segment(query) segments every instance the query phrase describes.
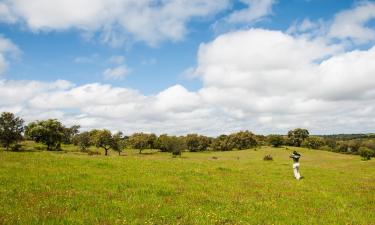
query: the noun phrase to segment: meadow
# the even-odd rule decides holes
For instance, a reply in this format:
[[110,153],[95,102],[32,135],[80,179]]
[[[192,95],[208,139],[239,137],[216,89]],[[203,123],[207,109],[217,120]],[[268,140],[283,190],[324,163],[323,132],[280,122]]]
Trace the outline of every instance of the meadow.
[[[362,161],[359,156],[347,155],[323,151],[289,147],[289,149],[265,147],[247,150],[222,152],[202,152],[198,153],[184,152],[181,158],[172,158],[171,154],[150,150],[140,154],[135,150],[127,150],[120,156],[112,151],[110,156],[96,155],[90,156],[85,153],[75,152],[73,146],[62,146],[66,151],[55,152],[37,151],[10,152],[0,150],[0,224],[182,224],[357,224],[375,224],[375,160]],[[299,181],[294,179],[289,154],[296,149],[301,153],[301,172],[303,179]],[[274,161],[263,161],[265,154],[271,154]]]

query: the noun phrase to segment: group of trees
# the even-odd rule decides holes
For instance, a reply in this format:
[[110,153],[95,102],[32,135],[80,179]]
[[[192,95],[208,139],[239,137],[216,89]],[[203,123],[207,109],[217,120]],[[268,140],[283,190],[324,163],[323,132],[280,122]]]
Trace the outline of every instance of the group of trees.
[[310,136],[309,131],[305,129],[299,128],[290,131],[285,135],[267,135],[269,136],[256,135],[249,131],[242,131],[226,135],[220,135],[214,138],[196,134],[189,134],[185,136],[173,136],[165,134],[158,136],[154,134],[140,133],[135,133],[130,136],[126,136],[120,132],[114,133],[105,129],[100,130],[96,129],[80,132],[79,130],[80,126],[76,125],[69,127],[64,126],[62,123],[55,119],[51,119],[31,122],[26,127],[22,119],[9,112],[3,112],[0,117],[0,144],[7,150],[11,149],[15,150],[19,148],[18,142],[24,139],[32,140],[36,142],[46,145],[47,150],[61,150],[61,144],[73,144],[79,147],[80,151],[87,152],[91,146],[104,149],[105,155],[108,155],[110,150],[116,151],[120,154],[124,148],[138,149],[140,154],[146,149],[158,149],[164,152],[171,152],[175,154],[179,154],[184,150],[195,152],[210,150],[219,151],[242,150],[256,147],[262,145],[270,145],[274,147],[287,146],[301,147],[353,154],[360,154],[365,159],[375,156],[375,138],[370,135],[339,135],[317,136]]
[[281,135],[269,135],[267,138],[268,144],[272,146],[277,147],[284,145],[289,146],[303,147],[311,149],[316,149],[335,152],[349,154],[356,154],[360,155],[365,159],[370,159],[371,157],[375,157],[375,135],[367,134],[330,135],[310,136],[308,131],[305,129],[298,128],[288,132],[288,135],[285,136]]

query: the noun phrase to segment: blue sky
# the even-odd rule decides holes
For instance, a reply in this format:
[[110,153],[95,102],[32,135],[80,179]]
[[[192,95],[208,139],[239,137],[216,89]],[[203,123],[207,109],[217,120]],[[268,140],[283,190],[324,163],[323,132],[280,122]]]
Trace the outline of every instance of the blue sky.
[[[333,68],[322,69],[326,64],[335,63],[335,57],[344,57],[360,49],[365,55],[363,60],[371,59],[371,50],[375,40],[374,33],[375,1],[296,0],[286,1],[280,0],[204,1],[200,0],[188,1],[181,0],[169,1],[98,0],[92,1],[0,0],[0,37],[7,42],[0,50],[0,56],[4,57],[0,78],[3,90],[13,90],[37,81],[39,90],[29,90],[30,95],[20,101],[14,95],[23,95],[22,90],[0,94],[0,109],[11,111],[25,117],[27,121],[55,117],[68,124],[81,123],[84,129],[108,127],[112,130],[183,133],[200,132],[212,135],[246,129],[261,133],[282,133],[294,127],[304,126],[318,133],[353,132],[372,132],[375,124],[371,116],[375,112],[370,106],[374,90],[359,81],[351,91],[340,91],[358,77],[365,78],[373,71],[354,70],[359,74],[346,75]],[[105,105],[95,94],[99,91],[94,90],[85,97],[74,95],[80,90],[95,84],[98,88],[109,87],[102,92],[118,100]],[[263,52],[273,55],[271,42],[279,42],[292,49],[282,49],[278,54],[286,54],[282,57],[256,57]],[[259,84],[271,89],[280,76],[286,76],[273,91],[258,90]],[[307,91],[294,91],[314,81],[317,87],[328,86],[323,90],[314,87]],[[296,50],[302,62],[282,60]],[[335,71],[330,80],[325,73],[310,77],[313,70]],[[96,103],[92,99],[97,99],[104,108],[94,113]],[[302,80],[294,88],[287,79]],[[243,51],[231,52],[238,44],[244,46]],[[355,112],[359,108],[368,113],[359,117]],[[80,99],[69,105],[67,96]],[[214,54],[228,54],[233,54],[232,58],[220,57]],[[298,71],[299,77],[280,72],[281,69],[294,74]],[[329,80],[340,81],[342,86],[331,84]],[[303,69],[293,67],[293,63],[305,65]],[[285,110],[285,102],[291,102],[290,108]],[[353,66],[362,65],[366,62],[353,62]],[[235,103],[237,98],[249,101]],[[118,112],[112,107],[122,105]],[[331,120],[329,127],[321,126]],[[248,59],[247,63],[241,64],[244,57]],[[254,68],[264,63],[265,68]],[[251,101],[256,107],[246,106]],[[147,105],[155,114],[150,115]],[[347,124],[340,119],[353,121]],[[265,49],[254,49],[261,45]],[[278,69],[271,69],[276,64]],[[61,86],[62,79],[66,84]]]
[[[22,50],[19,61],[12,62],[15,64],[5,73],[6,79],[18,79],[52,81],[59,79],[65,79],[78,84],[83,84],[91,82],[101,82],[110,83],[116,86],[123,86],[137,89],[146,94],[154,94],[176,83],[180,83],[195,91],[202,86],[199,82],[179,76],[188,68],[196,65],[196,57],[200,43],[208,42],[218,35],[212,28],[212,24],[234,11],[247,6],[240,2],[232,2],[232,9],[227,9],[210,18],[198,18],[187,24],[189,32],[181,41],[164,41],[154,46],[150,46],[143,42],[138,42],[130,45],[112,47],[95,40],[88,41],[82,38],[82,34],[79,30],[55,31],[41,31],[33,32],[28,30],[21,25],[2,23],[0,27],[2,36],[8,38]],[[350,1],[336,1],[332,0],[326,1],[316,1],[295,0],[291,1],[278,1],[272,8],[272,13],[257,23],[243,24],[228,28],[232,30],[236,28],[251,27],[259,27],[271,29],[286,30],[296,20],[307,18],[314,20],[321,19],[330,19],[335,12],[351,7],[354,3]],[[107,61],[112,55],[120,55],[125,57],[126,63],[132,71],[126,78],[118,80],[107,80],[103,78],[102,73],[109,65]],[[94,58],[91,63],[76,63],[75,58],[90,58]]]

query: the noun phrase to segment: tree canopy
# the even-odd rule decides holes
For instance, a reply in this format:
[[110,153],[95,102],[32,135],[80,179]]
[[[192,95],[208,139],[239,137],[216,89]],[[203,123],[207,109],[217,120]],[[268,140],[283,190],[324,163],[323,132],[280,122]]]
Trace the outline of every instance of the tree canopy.
[[10,146],[16,143],[22,139],[22,133],[24,130],[24,122],[21,118],[17,117],[12,113],[8,112],[3,112],[0,117],[0,144],[8,150]]

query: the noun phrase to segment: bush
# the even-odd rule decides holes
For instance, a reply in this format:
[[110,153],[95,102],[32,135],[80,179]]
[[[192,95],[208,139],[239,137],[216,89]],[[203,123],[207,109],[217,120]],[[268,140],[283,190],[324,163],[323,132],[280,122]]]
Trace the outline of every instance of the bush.
[[273,159],[274,158],[270,155],[265,155],[263,159],[265,161],[272,161]]
[[372,156],[373,157],[374,155],[374,151],[366,147],[360,147],[358,151],[359,155],[361,156],[363,160],[370,160]]
[[313,149],[318,149],[324,145],[325,144],[323,139],[319,137],[309,136],[311,137],[307,137],[302,143],[301,146],[306,148]]
[[281,147],[279,146],[283,145],[284,139],[282,135],[270,135],[267,137],[268,141],[268,142],[271,146],[276,147]]
[[229,134],[231,135],[221,135],[214,139],[214,140],[211,147],[216,151],[230,151],[235,149],[242,150],[252,148],[257,146],[258,144],[256,138],[256,136],[252,133],[248,131],[240,131],[240,132]]

